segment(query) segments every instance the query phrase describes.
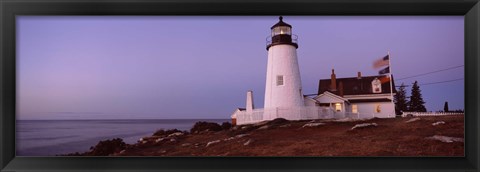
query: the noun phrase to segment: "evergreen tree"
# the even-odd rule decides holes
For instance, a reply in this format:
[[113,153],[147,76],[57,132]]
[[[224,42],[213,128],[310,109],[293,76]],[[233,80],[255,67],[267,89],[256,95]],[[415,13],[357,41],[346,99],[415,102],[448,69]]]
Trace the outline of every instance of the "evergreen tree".
[[408,110],[407,104],[407,100],[406,95],[405,84],[404,86],[403,82],[399,88],[399,89],[394,97],[395,106],[396,110],[396,112],[400,113]]
[[444,112],[449,112],[448,102],[445,102],[444,107]]
[[424,105],[425,103],[423,100],[420,88],[417,81],[415,81],[412,86],[410,101],[408,103],[408,107],[409,111],[416,112],[426,112],[426,109]]

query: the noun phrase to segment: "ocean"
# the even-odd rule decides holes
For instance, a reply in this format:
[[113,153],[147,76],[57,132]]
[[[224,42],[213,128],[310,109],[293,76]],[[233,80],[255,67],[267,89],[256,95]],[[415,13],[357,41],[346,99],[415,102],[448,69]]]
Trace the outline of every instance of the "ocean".
[[136,143],[141,137],[150,136],[159,129],[171,129],[175,128],[181,130],[189,130],[196,122],[201,121],[215,122],[220,124],[223,122],[230,122],[230,119],[135,119],[129,120],[124,119],[120,120],[18,120],[16,126],[16,156],[52,156],[69,153],[80,152],[85,152],[89,150],[91,146],[95,146],[99,141],[108,139],[121,138],[128,144]]

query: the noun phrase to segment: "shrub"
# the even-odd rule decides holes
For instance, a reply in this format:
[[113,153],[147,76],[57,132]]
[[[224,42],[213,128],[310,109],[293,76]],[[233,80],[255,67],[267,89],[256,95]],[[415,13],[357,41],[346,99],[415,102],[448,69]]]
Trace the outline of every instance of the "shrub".
[[192,133],[199,132],[207,130],[212,131],[221,131],[222,129],[222,128],[219,124],[210,122],[199,121],[201,122],[196,122],[192,128],[191,128],[190,132]]
[[231,128],[232,126],[232,124],[228,122],[223,122],[221,125],[221,128],[222,126],[223,130],[227,130]]
[[267,125],[276,126],[283,124],[290,122],[289,121],[283,118],[277,118],[273,120],[268,122]]
[[184,133],[183,131],[176,129],[171,129],[167,130],[161,129],[159,130],[158,130],[152,135],[155,136],[164,136],[169,135],[173,133],[180,132]]
[[91,147],[90,150],[92,150],[85,155],[98,156],[107,156],[116,152],[118,152],[125,149],[127,146],[127,144],[120,138],[116,138],[116,139],[100,141],[95,147]]

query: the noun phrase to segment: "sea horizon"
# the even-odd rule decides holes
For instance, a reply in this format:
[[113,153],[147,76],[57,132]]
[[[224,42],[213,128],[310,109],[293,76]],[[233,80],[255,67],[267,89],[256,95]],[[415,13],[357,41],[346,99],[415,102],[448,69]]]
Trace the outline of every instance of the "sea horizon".
[[17,120],[16,131],[16,148],[17,156],[52,156],[71,153],[89,151],[90,146],[95,146],[99,141],[117,138],[121,138],[125,143],[130,144],[137,142],[140,138],[153,135],[157,130],[164,129],[176,129],[189,131],[196,122],[203,121],[219,123],[226,122],[230,122],[229,119],[58,119],[52,120],[48,119],[36,120]]

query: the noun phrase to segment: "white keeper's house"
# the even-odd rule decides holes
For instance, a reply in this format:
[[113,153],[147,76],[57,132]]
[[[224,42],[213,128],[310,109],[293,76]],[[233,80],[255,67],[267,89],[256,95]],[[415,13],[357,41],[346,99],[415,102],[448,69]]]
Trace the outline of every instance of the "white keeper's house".
[[296,49],[299,47],[297,43],[297,36],[292,33],[292,26],[284,22],[281,16],[279,22],[271,27],[271,34],[267,39],[267,43],[266,48],[268,52],[268,58],[266,76],[264,107],[263,109],[254,108],[253,91],[247,91],[246,108],[236,108],[231,117],[233,124],[246,124],[279,118],[284,118],[290,120],[317,119],[340,118],[370,118],[377,117],[382,118],[395,117],[393,98],[395,93],[393,79],[390,83],[389,77],[384,75],[372,76],[362,76],[359,71],[356,77],[346,78],[336,78],[333,68],[330,79],[320,79],[319,84],[318,95],[304,95],[302,91],[301,80]]

